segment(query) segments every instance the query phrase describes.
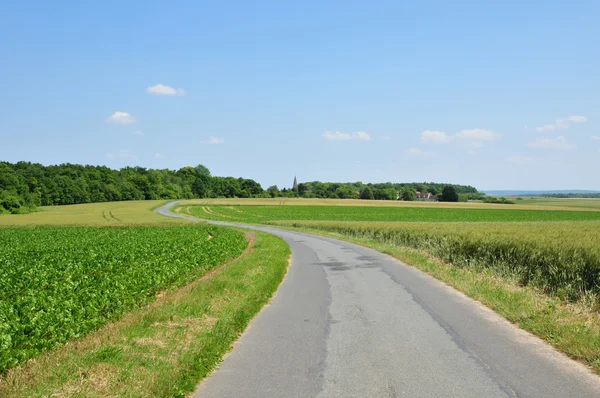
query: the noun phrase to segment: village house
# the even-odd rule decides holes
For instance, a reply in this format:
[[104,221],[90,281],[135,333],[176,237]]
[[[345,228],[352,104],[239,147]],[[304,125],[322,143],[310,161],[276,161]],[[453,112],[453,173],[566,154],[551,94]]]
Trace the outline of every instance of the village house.
[[417,191],[416,193],[417,201],[438,201],[438,196],[433,194],[429,192],[424,192],[422,193]]

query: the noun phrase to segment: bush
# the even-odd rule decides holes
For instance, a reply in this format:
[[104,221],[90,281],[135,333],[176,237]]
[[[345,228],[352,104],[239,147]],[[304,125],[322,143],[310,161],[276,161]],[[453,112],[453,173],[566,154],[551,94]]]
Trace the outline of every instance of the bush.
[[0,196],[0,207],[6,211],[12,214],[20,214],[22,205],[18,197],[11,194],[3,193]]
[[485,196],[483,200],[484,203],[499,204],[514,204],[515,202],[509,200],[503,197],[497,198],[498,197],[489,196]]

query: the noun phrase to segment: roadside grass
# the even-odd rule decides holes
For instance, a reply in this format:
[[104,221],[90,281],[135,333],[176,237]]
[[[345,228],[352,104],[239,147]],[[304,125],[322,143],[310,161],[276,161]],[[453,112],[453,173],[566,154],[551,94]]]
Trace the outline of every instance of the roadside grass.
[[118,226],[141,225],[171,225],[184,224],[188,221],[180,219],[165,217],[151,211],[169,201],[160,200],[150,200],[146,201],[134,201],[110,202],[70,205],[58,206],[45,206],[35,213],[15,215],[0,215],[0,227],[49,226],[68,226],[72,225],[85,226]]
[[460,268],[437,259],[425,251],[378,241],[374,239],[361,238],[338,232],[325,231],[321,229],[288,225],[274,225],[291,230],[304,232],[343,240],[368,247],[396,258],[427,273],[462,292],[485,305],[521,328],[538,336],[568,356],[585,364],[600,375],[600,315],[591,302],[584,301],[572,303],[547,295],[535,288],[521,286],[516,279],[498,276],[490,269],[476,270],[468,268]]
[[284,277],[289,261],[290,249],[281,239],[258,231],[251,235],[253,243],[244,255],[231,263],[218,268],[201,279],[175,292],[167,292],[156,301],[145,308],[131,312],[118,321],[107,325],[81,339],[68,343],[61,348],[47,353],[7,373],[0,382],[0,397],[51,396],[55,397],[72,396],[100,397],[115,396],[183,396],[195,389],[200,380],[211,372],[254,316],[270,298]]

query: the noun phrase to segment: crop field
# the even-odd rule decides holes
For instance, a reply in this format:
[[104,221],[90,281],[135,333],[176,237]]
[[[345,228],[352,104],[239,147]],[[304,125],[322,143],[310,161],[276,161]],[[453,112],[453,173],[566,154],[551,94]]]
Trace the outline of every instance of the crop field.
[[209,203],[188,206],[184,203],[174,211],[189,213],[200,218],[237,222],[268,224],[330,232],[354,238],[362,238],[425,251],[434,256],[462,268],[491,270],[502,277],[509,277],[524,286],[534,286],[549,294],[571,301],[584,299],[598,302],[600,295],[600,212],[594,211],[593,200],[587,211],[557,210],[564,203],[579,203],[568,200],[552,200],[554,206],[531,209],[517,208],[491,208],[435,207],[434,203],[426,207],[390,207],[271,205],[214,205]]
[[509,198],[512,200],[518,202],[518,204],[539,207],[555,207],[570,208],[580,210],[600,210],[600,199],[590,198],[551,198],[529,197],[522,200],[516,200],[516,198]]
[[308,228],[337,233],[343,236],[371,239],[378,242],[424,250],[438,258],[463,268],[492,270],[498,275],[516,280],[519,284],[537,287],[548,293],[572,301],[591,297],[596,300],[600,295],[600,221],[578,222],[460,223],[382,223],[360,222],[296,221],[279,221],[272,224],[298,228]]
[[243,234],[234,230],[204,225],[189,226],[127,227],[96,228],[91,227],[17,228],[0,228],[0,372],[74,338],[78,338],[129,311],[153,300],[160,291],[179,286],[198,278],[216,266],[240,255],[248,245]]
[[186,200],[183,204],[189,205],[212,206],[222,205],[231,206],[318,206],[353,207],[400,208],[472,209],[513,210],[565,210],[588,211],[600,211],[600,199],[570,199],[527,197],[520,201],[510,197],[516,204],[496,204],[484,203],[480,201],[458,202],[397,201],[385,200],[332,199],[302,198],[238,198],[216,199],[200,199]]
[[174,210],[189,213],[199,218],[226,221],[257,223],[284,220],[371,221],[375,222],[388,221],[420,222],[522,222],[545,221],[569,221],[600,220],[600,212],[590,211],[494,209],[485,208],[479,209],[451,208],[419,207],[370,207],[348,206],[260,206],[195,205]]
[[151,212],[152,208],[158,207],[166,202],[159,200],[150,201],[135,201],[95,203],[59,206],[45,206],[38,212],[28,214],[10,215],[0,215],[0,227],[41,226],[118,226],[141,225],[180,225],[186,222],[172,218],[168,218]]

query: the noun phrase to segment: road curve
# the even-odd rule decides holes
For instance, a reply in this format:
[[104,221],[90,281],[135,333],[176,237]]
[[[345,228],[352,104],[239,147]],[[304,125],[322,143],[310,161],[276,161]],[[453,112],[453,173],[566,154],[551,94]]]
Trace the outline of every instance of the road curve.
[[[600,379],[582,365],[559,353],[536,337],[519,329],[492,311],[433,278],[391,257],[370,249],[334,239],[265,227],[243,226],[282,237],[292,248],[292,265],[271,303],[255,317],[216,371],[200,385],[193,397],[505,397],[600,397]],[[168,211],[175,201],[156,210],[159,214],[197,220],[191,217],[176,215]],[[220,225],[241,225],[214,222]]]

